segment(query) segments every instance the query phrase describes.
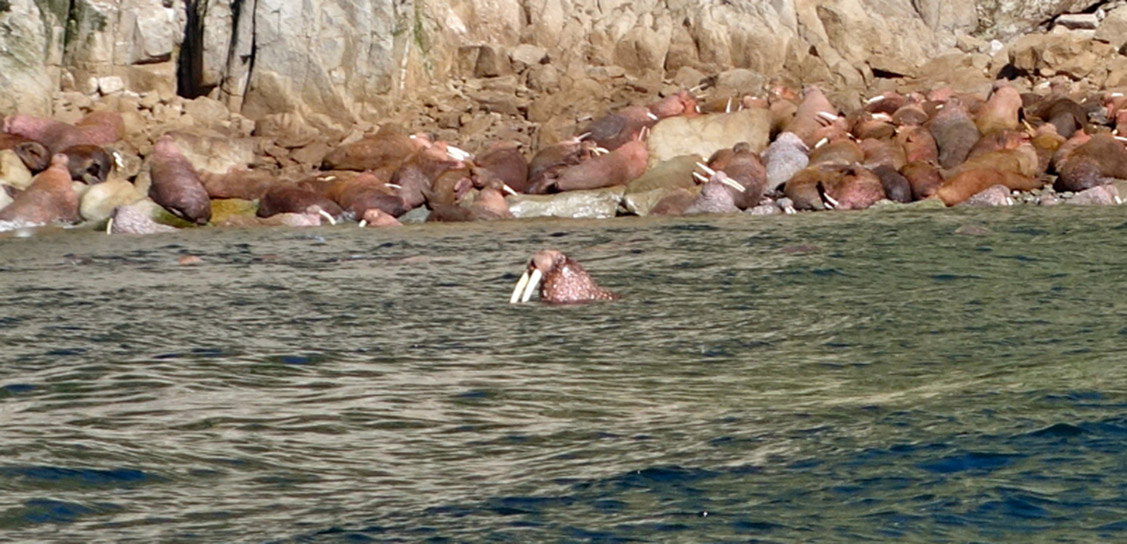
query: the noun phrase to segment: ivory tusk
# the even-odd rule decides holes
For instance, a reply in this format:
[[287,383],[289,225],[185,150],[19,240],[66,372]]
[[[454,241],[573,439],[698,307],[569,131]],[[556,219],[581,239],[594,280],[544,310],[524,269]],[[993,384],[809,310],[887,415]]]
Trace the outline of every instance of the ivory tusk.
[[720,182],[741,192],[746,192],[746,188],[739,183],[728,176],[722,172],[719,172],[716,177]]
[[362,219],[359,223],[359,228],[362,228],[366,227],[367,223],[368,222],[364,219]]
[[597,146],[592,149],[595,153],[600,155],[609,154],[610,152],[609,150],[603,147],[602,147]]
[[707,183],[709,179],[709,178],[697,172],[692,172],[693,177],[702,182],[703,183]]
[[828,112],[821,111],[817,112],[817,116],[821,117],[821,118],[832,122],[838,120],[839,116],[832,114]]
[[529,272],[526,270],[519,279],[510,297],[510,304],[517,303],[523,294],[523,291],[527,285],[529,280]]
[[839,202],[827,193],[823,193],[823,197],[827,204],[830,209],[835,209],[840,206]]
[[881,113],[872,114],[872,118],[878,120],[889,122],[893,122],[893,117],[886,113],[881,112]]
[[576,136],[576,141],[581,141],[586,138],[590,136],[591,134],[590,132],[586,132]]
[[542,274],[539,269],[533,269],[523,295],[521,298],[521,302],[528,302],[530,299],[534,291],[538,289]]
[[717,171],[711,168],[705,164],[701,162],[697,162],[696,165],[710,175],[716,175]]
[[828,137],[824,137],[824,138],[820,140],[815,144],[814,149],[817,149],[824,145],[828,142]]
[[390,183],[385,183],[385,187],[389,187],[396,190],[401,190],[402,186],[398,184]]
[[733,98],[729,97],[726,104],[725,112],[727,113],[731,113],[732,99]]
[[659,117],[655,114],[651,112],[647,112],[647,116],[650,120],[655,121],[659,119]]
[[322,209],[318,210],[318,214],[325,218],[329,221],[330,225],[334,226],[336,225],[336,221],[331,214]]
[[1127,142],[1127,137],[1119,136],[1114,136],[1114,139],[1123,142]]
[[519,193],[512,188],[507,184],[502,183],[503,189],[503,191],[511,195],[518,195]]
[[878,95],[870,98],[866,100],[866,104],[870,105],[881,101],[885,99],[885,95]]
[[105,233],[108,235],[112,234],[112,226],[114,222],[114,218],[110,217],[107,222],[105,230]]

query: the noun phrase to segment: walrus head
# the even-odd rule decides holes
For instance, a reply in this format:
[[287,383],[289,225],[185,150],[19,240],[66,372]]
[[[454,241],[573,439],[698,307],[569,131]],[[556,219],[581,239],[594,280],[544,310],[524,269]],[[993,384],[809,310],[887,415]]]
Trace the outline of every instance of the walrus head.
[[510,298],[510,303],[528,302],[534,292],[539,292],[541,302],[550,303],[575,303],[599,300],[614,300],[620,296],[603,289],[596,284],[583,267],[558,250],[551,249],[538,251],[529,261],[525,271],[517,283]]

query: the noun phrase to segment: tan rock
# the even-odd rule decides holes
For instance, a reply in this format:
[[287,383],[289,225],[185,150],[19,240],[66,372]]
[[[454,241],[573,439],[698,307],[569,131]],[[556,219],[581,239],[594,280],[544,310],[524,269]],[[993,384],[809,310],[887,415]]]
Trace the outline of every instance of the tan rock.
[[771,125],[770,113],[763,109],[753,108],[731,113],[702,115],[695,117],[676,116],[664,119],[655,125],[647,143],[649,149],[651,166],[682,155],[695,155],[707,157],[718,149],[729,148],[740,142],[747,142],[755,153],[762,151],[768,143]]

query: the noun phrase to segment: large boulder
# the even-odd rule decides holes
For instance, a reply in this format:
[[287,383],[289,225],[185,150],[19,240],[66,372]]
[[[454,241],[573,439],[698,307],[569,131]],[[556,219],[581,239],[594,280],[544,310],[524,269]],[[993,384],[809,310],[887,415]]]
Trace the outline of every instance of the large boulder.
[[751,108],[736,112],[704,115],[693,117],[677,116],[664,119],[655,125],[647,143],[651,166],[684,155],[692,155],[707,157],[719,149],[730,148],[739,142],[747,142],[755,153],[762,151],[768,144],[771,126],[771,116],[767,110],[759,108]]
[[541,195],[514,195],[506,198],[511,213],[517,218],[554,217],[559,218],[593,219],[610,218],[616,215],[626,187],[621,185],[602,189],[569,191],[555,194]]

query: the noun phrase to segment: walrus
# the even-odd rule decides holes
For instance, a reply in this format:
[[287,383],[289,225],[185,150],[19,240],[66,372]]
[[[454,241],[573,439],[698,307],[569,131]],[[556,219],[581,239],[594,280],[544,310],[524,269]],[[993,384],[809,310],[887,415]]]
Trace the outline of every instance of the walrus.
[[1127,148],[1109,134],[1096,134],[1088,142],[1077,147],[1068,154],[1059,168],[1059,175],[1053,187],[1058,191],[1072,191],[1077,192],[1107,183],[1106,178],[1127,178]]
[[115,112],[101,111],[89,114],[73,126],[59,121],[21,114],[9,116],[4,120],[4,132],[25,137],[44,144],[52,155],[70,147],[81,144],[103,146],[111,144],[121,139],[124,135],[124,122],[120,114]]
[[21,137],[14,137],[24,140],[9,147],[11,148],[31,173],[37,173],[47,168],[50,164],[51,154],[46,146],[36,141],[24,139]]
[[841,137],[810,150],[809,161],[810,166],[822,164],[858,164],[864,161],[865,154],[858,143],[846,137]]
[[907,163],[921,161],[933,164],[938,164],[938,149],[936,141],[929,130],[921,126],[907,126],[898,129],[896,139],[904,149]]
[[740,142],[731,148],[718,150],[709,159],[707,164],[711,169],[722,172],[731,180],[739,184],[742,191],[730,185],[725,185],[730,193],[735,206],[741,210],[757,205],[765,192],[767,181],[767,171],[763,163],[746,142]]
[[964,162],[970,150],[977,142],[981,136],[979,130],[960,100],[952,97],[928,124],[928,128],[931,132],[937,144],[938,150],[938,163],[941,168],[952,168]]
[[767,174],[767,181],[765,192],[773,192],[783,185],[796,173],[809,166],[808,146],[796,135],[788,132],[783,132],[776,137],[775,141],[771,143],[763,153],[762,158]]
[[863,166],[872,169],[880,165],[890,166],[894,170],[898,170],[908,163],[907,156],[904,148],[898,141],[891,139],[871,139],[860,140],[859,147],[864,153]]
[[944,182],[943,178],[937,167],[928,162],[920,161],[913,161],[903,167],[900,172],[908,181],[910,185],[912,198],[914,200],[921,200],[933,196]]
[[880,179],[871,171],[858,165],[824,164],[806,168],[798,173],[788,181],[784,189],[785,194],[793,201],[795,209],[837,209],[842,210],[867,208],[886,196]]
[[786,125],[783,130],[797,135],[806,145],[811,147],[823,136],[819,134],[830,118],[837,118],[837,110],[817,86],[810,86],[805,91],[802,102],[798,106],[792,119]]
[[510,298],[510,303],[528,302],[534,292],[539,292],[541,302],[558,304],[587,302],[601,300],[613,300],[622,298],[616,294],[599,287],[581,265],[558,250],[551,249],[538,251],[529,261],[525,271],[517,283]]
[[62,154],[55,154],[49,167],[35,176],[28,188],[16,195],[11,203],[0,210],[0,221],[18,222],[30,225],[43,225],[54,222],[73,223],[79,221],[79,205],[78,198],[71,185],[71,177],[67,168],[68,158]]
[[320,193],[293,185],[278,185],[268,191],[261,199],[256,213],[257,217],[264,218],[283,213],[304,213],[310,208],[315,206],[334,217],[338,217],[344,213],[337,203]]
[[529,187],[542,185],[545,177],[554,175],[565,168],[578,164],[590,155],[589,148],[594,143],[584,142],[577,138],[559,142],[555,144],[543,147],[537,152],[529,162],[528,181],[522,192],[529,192]]
[[529,193],[543,193],[587,189],[594,189],[625,184],[645,173],[648,157],[648,152],[645,145],[641,141],[633,140],[607,154],[594,157],[563,170],[552,176],[546,176],[536,185],[529,187]]
[[396,168],[416,152],[430,144],[427,139],[417,136],[413,137],[389,130],[382,130],[378,133],[349,144],[341,145],[326,155],[322,161],[321,170],[353,170],[358,171],[375,170],[387,167]]
[[227,199],[234,198],[246,200],[257,200],[262,198],[270,189],[282,183],[274,173],[262,170],[249,169],[243,166],[233,166],[225,174],[218,174],[207,172],[200,173],[200,179],[209,197],[215,199]]
[[638,139],[643,129],[652,127],[659,118],[646,107],[642,106],[630,106],[595,119],[588,124],[583,130],[589,140],[593,141],[600,147],[612,151],[633,140]]
[[445,142],[436,142],[428,147],[415,153],[397,169],[391,178],[391,183],[399,186],[398,193],[405,203],[407,209],[412,209],[421,205],[426,201],[426,194],[432,187],[434,181],[446,170],[462,168],[466,166],[464,161],[450,157],[447,151],[448,147]]
[[151,160],[151,176],[152,182],[149,193],[151,199],[173,214],[187,221],[202,225],[209,222],[211,215],[210,198],[194,167],[179,151],[171,135],[165,134],[157,140]]
[[948,179],[939,188],[935,194],[948,206],[953,206],[962,202],[994,185],[1002,185],[1011,190],[1028,191],[1039,187],[1043,184],[1037,179],[1009,170],[999,170],[985,167],[967,169]]
[[1023,101],[1019,92],[1007,83],[998,85],[991,94],[989,98],[980,109],[975,119],[975,123],[980,133],[985,136],[997,131],[1009,131],[1016,130],[1020,125]]
[[80,144],[66,148],[61,152],[68,156],[68,168],[73,180],[81,181],[89,185],[93,185],[104,182],[114,167],[115,162],[111,155],[102,146],[87,144]]
[[872,172],[879,178],[884,192],[888,199],[896,202],[907,203],[912,201],[912,187],[910,181],[891,165],[882,163],[871,168]]
[[112,211],[106,226],[106,234],[153,234],[165,232],[172,232],[179,229],[171,226],[158,223],[152,219],[148,213],[134,206],[117,206]]
[[518,193],[524,192],[529,184],[529,162],[523,155],[515,142],[495,142],[484,152],[476,156],[473,160],[473,172],[476,183],[480,188],[491,179],[497,179]]
[[720,176],[724,176],[723,172],[719,172],[702,186],[700,191],[689,205],[683,210],[683,215],[712,214],[738,213],[741,209],[734,200],[733,194],[740,194],[721,181]]
[[404,201],[395,191],[373,174],[369,172],[364,172],[352,178],[340,185],[337,202],[343,210],[350,213],[355,217],[362,218],[368,209],[378,209],[394,217],[399,217],[410,209]]
[[428,222],[444,222],[483,221],[512,218],[513,217],[504,198],[502,183],[494,179],[481,189],[471,205],[467,207],[459,205],[435,205],[427,219]]

